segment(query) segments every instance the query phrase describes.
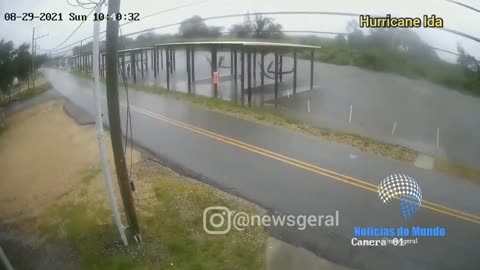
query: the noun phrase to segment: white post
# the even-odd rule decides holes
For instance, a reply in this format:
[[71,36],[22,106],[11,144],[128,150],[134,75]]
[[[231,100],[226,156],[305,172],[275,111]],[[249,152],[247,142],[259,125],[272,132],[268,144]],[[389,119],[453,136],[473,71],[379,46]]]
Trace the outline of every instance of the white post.
[[437,128],[437,139],[436,144],[438,150],[439,148],[439,128]]
[[394,122],[393,128],[392,130],[392,134],[393,136],[396,128],[397,122]]
[[352,116],[353,106],[351,103],[350,108],[349,118],[349,122],[350,124],[352,120]]
[[[109,202],[112,209],[114,222],[115,222],[124,245],[127,246],[128,244],[124,229],[116,202],[116,198],[112,182],[112,178],[106,153],[105,143],[103,138],[104,134],[100,96],[99,66],[99,43],[100,21],[94,21],[93,48],[93,66],[94,88],[94,95],[96,107],[96,121],[97,141],[102,165],[103,177],[107,192]],[[96,6],[96,13],[101,13],[101,3]]]
[[3,251],[1,247],[0,248],[0,259],[4,266],[6,270],[12,270],[14,269],[9,261],[7,257]]
[[310,109],[310,101],[308,98],[307,102],[307,106],[309,114],[311,110]]

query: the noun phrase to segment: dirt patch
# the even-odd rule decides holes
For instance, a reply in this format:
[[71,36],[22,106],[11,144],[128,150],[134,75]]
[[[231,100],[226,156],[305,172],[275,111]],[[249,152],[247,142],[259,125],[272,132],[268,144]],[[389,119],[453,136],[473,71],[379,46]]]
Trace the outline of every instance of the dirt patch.
[[[95,126],[79,126],[64,113],[62,100],[55,100],[40,105],[12,116],[8,121],[8,126],[0,136],[0,170],[2,174],[0,185],[0,243],[15,269],[165,269],[173,266],[177,269],[263,269],[267,236],[263,228],[255,226],[216,237],[205,232],[202,224],[203,210],[214,205],[221,205],[233,210],[257,214],[259,209],[254,205],[224,193],[196,180],[178,174],[147,155],[134,150],[132,156],[132,174],[130,179],[134,181],[136,189],[134,197],[143,240],[142,245],[136,245],[127,228],[129,247],[124,246],[112,221],[111,209],[106,197],[102,174],[99,164]],[[117,203],[121,212],[123,226],[127,224],[123,211],[117,184],[113,183],[117,194]],[[104,140],[110,157],[111,170],[114,168],[110,141],[107,133]],[[125,159],[130,166],[130,148]]]
[[[0,182],[0,213],[3,222],[9,223],[36,216],[43,210],[53,204],[58,198],[72,190],[82,181],[85,168],[99,168],[99,163],[96,138],[93,126],[78,126],[62,111],[63,101],[55,100],[43,104],[17,114],[8,119],[8,127],[3,133],[0,142],[0,169],[3,181]],[[106,147],[111,147],[108,136],[106,135]],[[135,154],[137,160],[139,154]]]

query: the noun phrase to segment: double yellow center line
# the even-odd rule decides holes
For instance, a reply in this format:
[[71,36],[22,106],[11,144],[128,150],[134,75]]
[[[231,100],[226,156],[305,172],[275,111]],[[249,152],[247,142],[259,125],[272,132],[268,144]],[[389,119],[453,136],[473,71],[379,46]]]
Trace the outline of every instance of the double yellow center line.
[[[246,150],[263,156],[268,157],[293,166],[299,168],[337,180],[372,192],[377,193],[377,186],[371,183],[364,181],[326,169],[292,158],[249,144],[194,126],[176,120],[147,110],[136,106],[131,105],[132,109],[137,112],[191,131]],[[422,200],[422,207],[444,214],[478,224],[480,224],[480,217],[434,203]]]

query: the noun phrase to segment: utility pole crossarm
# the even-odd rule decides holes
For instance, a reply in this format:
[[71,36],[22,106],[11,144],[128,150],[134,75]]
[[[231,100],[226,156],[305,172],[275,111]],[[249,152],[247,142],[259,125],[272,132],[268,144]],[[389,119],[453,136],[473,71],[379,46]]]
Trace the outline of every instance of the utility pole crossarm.
[[49,35],[50,34],[46,34],[35,38],[33,39],[36,40],[40,39]]

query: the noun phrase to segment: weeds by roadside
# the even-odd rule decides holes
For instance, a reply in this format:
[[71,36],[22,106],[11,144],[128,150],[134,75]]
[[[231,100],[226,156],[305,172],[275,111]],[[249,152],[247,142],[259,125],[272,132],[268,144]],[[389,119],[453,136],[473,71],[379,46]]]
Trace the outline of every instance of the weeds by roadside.
[[256,121],[262,123],[276,125],[294,129],[303,133],[328,140],[334,142],[349,145],[359,149],[363,151],[372,153],[393,159],[413,162],[418,154],[414,151],[400,146],[380,142],[370,138],[356,134],[338,131],[326,128],[321,128],[313,127],[300,120],[291,118],[283,112],[279,110],[275,111],[268,108],[246,107],[227,101],[216,98],[202,96],[173,91],[169,91],[165,88],[139,85],[130,85],[128,88],[161,95],[188,102],[215,111],[223,113],[239,118]]
[[0,106],[6,106],[13,102],[18,102],[30,99],[43,93],[51,89],[52,89],[52,87],[50,83],[46,82],[39,85],[34,88],[29,88],[25,90],[22,91],[16,95],[9,101],[8,97],[0,101]]
[[110,212],[102,194],[103,188],[98,170],[87,170],[82,173],[84,179],[90,179],[81,182],[82,189],[72,192],[44,214],[38,224],[38,229],[42,237],[50,243],[57,241],[62,242],[66,241],[75,246],[79,253],[79,260],[83,269],[144,269],[173,267],[177,269],[263,269],[265,264],[265,253],[267,234],[259,227],[246,228],[245,231],[232,231],[224,235],[210,235],[203,231],[202,218],[203,210],[208,207],[218,205],[249,212],[256,212],[252,207],[241,203],[230,197],[204,184],[182,176],[150,160],[143,160],[135,165],[134,176],[141,191],[137,196],[137,209],[142,231],[143,243],[138,246],[131,238],[129,247],[123,246],[115,227],[111,222]]

